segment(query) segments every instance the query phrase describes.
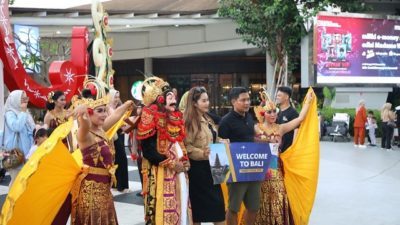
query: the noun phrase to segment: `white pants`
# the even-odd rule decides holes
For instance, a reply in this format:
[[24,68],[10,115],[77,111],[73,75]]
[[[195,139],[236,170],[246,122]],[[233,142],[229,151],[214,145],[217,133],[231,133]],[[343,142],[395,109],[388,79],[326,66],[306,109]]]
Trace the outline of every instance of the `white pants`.
[[376,145],[375,128],[374,130],[374,128],[370,128],[369,131],[369,135],[371,142],[372,145]]

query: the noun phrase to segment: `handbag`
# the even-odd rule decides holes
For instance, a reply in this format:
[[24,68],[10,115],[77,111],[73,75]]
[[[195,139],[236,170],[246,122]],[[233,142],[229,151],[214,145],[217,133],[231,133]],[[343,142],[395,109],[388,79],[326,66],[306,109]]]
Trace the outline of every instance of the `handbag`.
[[2,161],[2,165],[5,170],[6,168],[6,170],[15,168],[21,165],[25,162],[25,157],[23,152],[18,148],[15,148],[8,152],[9,155],[4,157]]
[[19,136],[18,132],[15,136],[14,141],[14,148],[10,150],[7,150],[4,145],[5,145],[4,140],[6,133],[5,135],[5,130],[4,128],[3,137],[3,142],[2,140],[3,145],[2,147],[2,151],[7,153],[2,160],[2,167],[7,170],[15,168],[21,165],[25,162],[25,157],[23,151],[21,151],[18,147]]
[[393,121],[389,121],[388,120],[387,125],[392,128],[396,128],[397,126],[395,122]]

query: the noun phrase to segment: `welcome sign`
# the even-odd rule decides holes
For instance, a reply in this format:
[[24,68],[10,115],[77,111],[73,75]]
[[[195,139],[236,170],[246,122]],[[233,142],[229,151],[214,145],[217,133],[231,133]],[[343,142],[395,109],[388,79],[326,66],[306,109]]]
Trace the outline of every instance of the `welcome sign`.
[[211,151],[209,159],[212,174],[214,182],[214,184],[219,184],[225,182],[231,183],[234,182],[261,181],[275,176],[278,166],[278,144],[262,143],[252,143],[244,142],[242,143],[218,144],[211,144],[210,147]]

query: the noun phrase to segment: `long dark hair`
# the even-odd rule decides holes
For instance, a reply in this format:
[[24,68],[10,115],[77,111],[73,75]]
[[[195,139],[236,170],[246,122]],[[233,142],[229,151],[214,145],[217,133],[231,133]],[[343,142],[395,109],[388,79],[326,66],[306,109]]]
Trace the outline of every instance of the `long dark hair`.
[[186,106],[184,113],[185,128],[187,133],[191,133],[195,135],[196,135],[201,128],[201,115],[200,113],[195,106],[195,105],[200,98],[203,93],[207,93],[207,90],[203,87],[193,87],[189,92],[187,99]]

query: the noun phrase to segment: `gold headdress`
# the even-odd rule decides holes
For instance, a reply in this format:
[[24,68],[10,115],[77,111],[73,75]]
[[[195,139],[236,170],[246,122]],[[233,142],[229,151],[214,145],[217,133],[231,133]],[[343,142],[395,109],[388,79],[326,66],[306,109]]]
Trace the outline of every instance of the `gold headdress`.
[[54,103],[53,96],[54,96],[54,92],[52,91],[48,93],[47,99],[49,103]]
[[266,90],[265,87],[263,87],[259,94],[262,101],[260,105],[255,107],[254,106],[254,111],[257,118],[260,123],[262,123],[264,120],[264,115],[266,111],[272,110],[276,110],[277,108],[274,102],[269,95]]
[[143,100],[143,104],[146,106],[150,105],[156,101],[158,96],[160,96],[167,91],[171,89],[170,88],[169,84],[160,78],[153,76],[154,77],[147,78],[143,83],[141,92]]
[[100,106],[109,104],[109,96],[106,94],[105,85],[104,83],[96,79],[86,79],[84,83],[84,88],[90,90],[91,94],[94,98],[86,98],[82,97],[81,99],[77,99],[76,97],[72,99],[73,104],[75,107],[82,104],[87,106],[89,108],[93,109]]

